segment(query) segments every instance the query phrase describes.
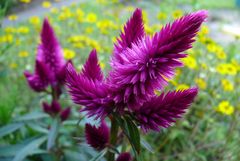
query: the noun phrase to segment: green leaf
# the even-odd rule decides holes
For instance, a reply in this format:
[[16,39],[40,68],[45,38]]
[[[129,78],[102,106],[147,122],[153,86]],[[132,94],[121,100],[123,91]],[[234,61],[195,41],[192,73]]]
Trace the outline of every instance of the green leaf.
[[107,152],[107,149],[102,150],[96,157],[95,157],[90,160],[91,161],[98,161],[102,159]]
[[55,118],[52,123],[51,126],[51,128],[49,132],[47,144],[47,150],[49,150],[54,147],[56,138],[57,138],[59,127],[60,123],[58,118]]
[[27,123],[28,126],[34,130],[41,133],[48,134],[49,130],[45,128],[44,128],[41,126],[35,123],[29,122],[31,123]]
[[154,153],[154,150],[148,142],[147,142],[142,138],[141,137],[141,141],[140,141],[142,146],[146,149],[152,153]]
[[129,134],[129,136],[130,140],[129,140],[137,152],[138,153],[140,153],[141,146],[140,141],[140,134],[138,129],[134,122],[133,122],[131,118],[127,117],[125,117],[125,119],[126,121]]
[[25,124],[21,123],[12,123],[14,124],[10,124],[5,126],[1,128],[0,129],[0,138],[11,133],[12,133],[20,128]]
[[40,137],[33,137],[31,138],[27,138],[26,140],[20,141],[22,142],[18,144],[10,145],[0,146],[0,158],[2,157],[6,158],[4,157],[11,157],[15,156],[17,151],[19,151],[25,147],[27,145],[34,140],[37,140],[35,139]]
[[43,142],[46,141],[47,138],[44,136],[45,137],[41,137],[34,140],[28,144],[24,147],[18,152],[17,153],[14,158],[13,161],[23,161],[28,155],[33,154],[34,154],[34,153]]
[[141,160],[140,153],[141,146],[140,141],[140,135],[139,131],[137,127],[130,117],[125,117],[124,119],[118,116],[119,115],[114,115],[114,116],[118,122],[118,123],[127,137],[132,147],[135,157],[137,161]]
[[35,112],[37,111],[30,113],[29,113],[20,117],[19,117],[14,120],[19,122],[20,121],[25,121],[34,120],[41,119],[47,117],[48,117],[48,115],[44,113],[40,112]]

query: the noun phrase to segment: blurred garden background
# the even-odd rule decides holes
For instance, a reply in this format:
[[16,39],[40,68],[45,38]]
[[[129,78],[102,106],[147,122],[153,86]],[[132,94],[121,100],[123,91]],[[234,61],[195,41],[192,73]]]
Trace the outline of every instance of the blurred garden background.
[[[23,74],[25,70],[33,71],[35,62],[36,50],[39,43],[39,35],[44,17],[48,18],[54,29],[64,51],[64,58],[68,60],[72,59],[77,69],[81,69],[92,48],[96,48],[100,61],[100,66],[104,71],[108,71],[110,67],[108,62],[112,53],[113,45],[125,22],[136,7],[142,8],[146,33],[151,34],[161,29],[163,25],[174,20],[187,13],[201,9],[206,9],[209,13],[209,17],[199,33],[193,48],[188,51],[189,57],[183,59],[185,66],[177,70],[176,76],[167,88],[171,90],[182,89],[197,85],[200,91],[195,102],[188,111],[186,115],[170,128],[162,129],[160,133],[151,133],[144,135],[144,139],[151,145],[151,153],[143,148],[143,159],[147,161],[234,161],[240,160],[240,56],[240,2],[233,0],[140,0],[56,0],[49,1],[39,0],[0,0],[0,19],[0,151],[0,161],[14,160],[39,160],[38,156],[41,155],[41,160],[51,160],[38,137],[48,133],[50,117],[42,112],[41,103],[43,99],[51,99],[44,93],[35,93],[28,87],[27,82]],[[78,124],[82,116],[78,111],[81,107],[73,104],[66,92],[61,99],[61,104],[71,107],[72,111],[70,118],[64,122],[64,126],[60,130],[63,136],[60,140],[65,147],[69,147],[64,152],[67,161],[87,161],[97,153],[86,146],[82,139],[84,122],[90,121],[84,119]]]

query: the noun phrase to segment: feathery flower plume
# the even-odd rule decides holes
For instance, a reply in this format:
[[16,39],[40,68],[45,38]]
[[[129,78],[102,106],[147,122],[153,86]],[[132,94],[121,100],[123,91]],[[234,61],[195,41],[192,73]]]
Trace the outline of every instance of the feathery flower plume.
[[132,109],[143,104],[143,103],[151,98],[155,89],[161,89],[167,85],[167,80],[171,79],[174,75],[174,69],[183,65],[180,59],[188,55],[181,53],[192,47],[192,43],[195,41],[194,38],[199,30],[201,25],[205,20],[207,16],[206,11],[199,11],[187,15],[175,21],[171,24],[167,24],[160,32],[155,33],[153,37],[147,36],[143,37],[134,42],[131,43],[131,47],[126,48],[123,52],[117,54],[120,61],[113,58],[111,63],[112,67],[109,76],[109,83],[114,91],[113,96],[115,102],[127,104]]
[[135,115],[135,116],[140,124],[140,125],[144,132],[146,132],[150,129],[152,130],[159,131],[161,127],[165,128],[169,127],[173,123],[174,123],[176,118],[181,118],[182,114],[184,114],[186,110],[190,105],[192,103],[198,92],[198,88],[189,88],[191,89],[169,92],[165,94],[163,93],[159,96],[152,97],[149,101],[145,102],[141,107],[134,111]]
[[54,31],[47,19],[45,19],[42,27],[41,36],[41,42],[39,46],[38,47],[36,59],[36,63],[35,70],[34,74],[32,74],[27,71],[23,72],[28,81],[29,86],[34,90],[38,92],[44,91],[48,85],[50,85],[54,87],[63,82],[65,78],[65,72],[66,64],[63,55],[61,47],[54,33]]
[[105,148],[107,143],[109,142],[109,139],[110,131],[108,127],[104,121],[102,121],[99,127],[97,127],[87,123],[85,127],[85,133],[87,142],[89,145],[97,150],[101,150]]
[[117,161],[132,161],[132,157],[131,157],[130,153],[126,152],[122,153],[121,153],[116,160]]
[[103,75],[99,65],[96,50],[92,50],[90,54],[88,59],[85,64],[81,73],[77,73],[76,71],[70,63],[67,68],[67,73],[66,84],[68,87],[73,100],[76,104],[79,104],[85,106],[81,111],[85,111],[89,117],[94,116],[97,120],[98,118],[102,119],[107,116],[112,109],[112,102],[110,98],[108,96],[109,92],[108,88],[106,84],[103,80]]
[[66,80],[68,88],[74,102],[77,104],[85,106],[81,111],[85,111],[89,117],[99,118],[102,120],[109,114],[114,111],[124,114],[126,110],[131,113],[135,114],[137,120],[144,131],[148,131],[150,129],[158,131],[160,127],[167,127],[183,114],[184,112],[192,102],[197,93],[196,87],[185,91],[181,91],[169,92],[158,97],[154,94],[154,90],[158,89],[163,89],[167,84],[169,79],[173,77],[175,73],[175,68],[183,66],[180,59],[188,55],[183,52],[192,47],[192,43],[195,41],[195,37],[200,28],[201,24],[206,20],[207,12],[203,10],[188,14],[179,19],[175,20],[172,24],[168,24],[162,28],[160,32],[155,33],[152,37],[145,34],[143,24],[141,9],[136,9],[132,16],[127,22],[114,47],[113,55],[110,64],[112,68],[105,80],[99,65],[95,49],[90,53],[89,57],[81,73],[77,73],[71,64],[67,69],[67,78]]

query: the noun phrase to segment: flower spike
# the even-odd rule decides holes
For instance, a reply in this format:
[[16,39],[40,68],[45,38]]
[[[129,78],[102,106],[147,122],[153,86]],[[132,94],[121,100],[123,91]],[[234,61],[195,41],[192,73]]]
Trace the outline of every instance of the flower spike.
[[72,65],[70,63],[67,68],[67,75],[66,80],[70,95],[72,96],[73,101],[77,104],[79,104],[85,106],[81,111],[85,111],[89,117],[95,116],[95,119],[99,119],[97,118],[103,119],[107,116],[112,109],[112,105],[108,96],[108,88],[106,84],[97,80],[96,80],[89,79],[89,77],[85,75],[76,73],[76,72]]
[[205,11],[199,11],[194,13],[189,14],[175,21],[171,24],[166,25],[160,32],[156,33],[153,37],[147,36],[136,42],[132,43],[131,48],[128,48],[123,52],[121,54],[122,61],[117,61],[113,62],[112,69],[109,75],[109,81],[113,91],[113,98],[116,103],[124,104],[130,107],[131,110],[138,106],[141,106],[144,102],[149,100],[154,94],[154,90],[159,89],[163,89],[163,87],[167,85],[169,79],[173,77],[175,72],[174,71],[176,67],[180,67],[184,64],[179,59],[188,56],[182,53],[183,52],[191,47],[198,30],[199,30],[201,25],[205,20],[207,16]]
[[166,128],[170,126],[174,122],[176,118],[181,118],[182,114],[184,114],[186,110],[190,105],[192,103],[198,92],[198,88],[191,88],[186,90],[169,92],[165,94],[163,92],[160,96],[156,96],[152,98],[148,101],[144,103],[141,107],[134,112],[139,123],[143,131],[146,132],[149,130],[159,131],[161,127]]

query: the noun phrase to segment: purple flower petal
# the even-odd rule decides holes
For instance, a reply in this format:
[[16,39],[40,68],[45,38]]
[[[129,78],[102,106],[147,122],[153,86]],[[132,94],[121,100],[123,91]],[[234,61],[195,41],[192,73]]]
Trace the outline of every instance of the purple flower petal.
[[127,22],[124,27],[124,31],[120,33],[120,38],[118,38],[117,42],[114,46],[114,58],[113,56],[114,61],[121,61],[121,52],[127,48],[131,48],[132,43],[135,42],[140,39],[145,35],[144,26],[143,24],[142,13],[141,9],[137,8],[134,12],[132,16]]
[[33,74],[32,74],[27,71],[24,72],[24,74],[27,80],[30,87],[37,92],[40,92],[45,90],[49,83],[48,72],[49,71],[47,67],[46,68],[45,64],[39,61],[36,61],[35,69],[35,73]]
[[90,79],[95,80],[102,81],[103,79],[103,74],[101,70],[100,66],[98,62],[97,53],[95,49],[93,49],[89,55],[88,59],[84,65],[82,72],[83,75]]
[[191,88],[186,90],[169,92],[165,94],[163,93],[159,96],[152,97],[148,102],[146,102],[140,107],[134,111],[136,117],[143,131],[147,132],[149,129],[157,131],[159,131],[161,127],[166,128],[170,126],[171,126],[171,124],[175,122],[175,119],[180,118],[184,114],[186,110],[190,105],[192,103],[198,92],[198,88]]
[[112,104],[110,98],[108,97],[109,91],[107,85],[101,81],[89,79],[89,78],[82,74],[77,74],[75,70],[71,64],[69,64],[67,68],[67,71],[66,84],[69,90],[68,90],[71,96],[72,96],[72,100],[77,104],[85,106],[81,111],[83,111],[87,112],[88,117],[94,116],[96,120],[97,118],[103,119],[108,115],[112,109]]

